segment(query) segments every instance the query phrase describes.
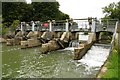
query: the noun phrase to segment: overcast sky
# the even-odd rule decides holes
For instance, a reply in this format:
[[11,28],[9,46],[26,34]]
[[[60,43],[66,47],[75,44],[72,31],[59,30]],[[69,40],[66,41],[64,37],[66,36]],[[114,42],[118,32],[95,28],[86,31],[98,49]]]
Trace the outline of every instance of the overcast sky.
[[60,6],[60,10],[65,13],[69,14],[71,18],[83,18],[92,17],[96,17],[100,18],[104,16],[103,15],[102,8],[108,5],[113,2],[117,2],[120,1],[120,0],[56,0],[59,2]]
[[[113,2],[117,2],[120,1],[120,0],[56,0],[59,2],[60,6],[60,8],[59,9],[63,12],[69,15],[70,15],[71,18],[83,18],[92,17],[96,17],[100,18],[104,16],[102,10],[102,8],[108,5]],[[27,0],[29,2],[32,0]]]

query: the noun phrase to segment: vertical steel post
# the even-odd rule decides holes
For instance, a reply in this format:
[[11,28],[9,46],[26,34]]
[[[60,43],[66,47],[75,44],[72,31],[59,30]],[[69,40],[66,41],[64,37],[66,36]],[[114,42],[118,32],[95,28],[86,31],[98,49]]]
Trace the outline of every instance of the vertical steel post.
[[35,24],[33,20],[32,23],[32,31],[35,31]]
[[69,31],[69,26],[68,19],[66,19],[66,32]]
[[49,31],[52,31],[52,22],[49,20],[48,19],[49,25]]
[[96,21],[97,20],[93,19],[91,29],[92,32],[96,32]]
[[23,22],[21,22],[21,31],[23,31],[23,24],[22,26]]

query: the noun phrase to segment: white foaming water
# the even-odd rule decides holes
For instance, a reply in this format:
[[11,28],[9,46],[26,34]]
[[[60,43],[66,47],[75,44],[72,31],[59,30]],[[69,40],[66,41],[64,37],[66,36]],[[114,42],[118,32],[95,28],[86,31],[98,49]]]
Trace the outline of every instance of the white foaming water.
[[80,61],[80,63],[85,65],[90,68],[91,67],[101,67],[103,65],[107,58],[109,54],[109,50],[111,49],[107,48],[103,47],[105,46],[92,46],[92,47],[81,60],[78,60],[79,63]]
[[68,47],[63,50],[67,50],[74,51],[74,47]]
[[58,51],[66,51],[64,50],[74,51],[74,47],[66,47],[68,48],[57,50]]

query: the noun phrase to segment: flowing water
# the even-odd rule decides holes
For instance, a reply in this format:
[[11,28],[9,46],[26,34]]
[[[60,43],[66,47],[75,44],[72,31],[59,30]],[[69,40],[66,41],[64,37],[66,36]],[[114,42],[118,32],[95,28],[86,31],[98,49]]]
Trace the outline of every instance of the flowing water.
[[71,42],[70,40],[69,47],[78,47],[79,43],[79,41],[77,40],[72,40]]
[[50,52],[47,54],[40,54],[39,51],[40,47],[28,49],[20,49],[19,46],[7,46],[3,44],[2,49],[4,49],[0,52],[2,52],[2,77],[4,77],[21,78],[95,78],[96,74],[100,68],[103,64],[107,57],[109,53],[109,47],[99,46],[94,45],[81,60],[73,60],[74,52],[73,53],[74,48],[69,47],[65,49]]

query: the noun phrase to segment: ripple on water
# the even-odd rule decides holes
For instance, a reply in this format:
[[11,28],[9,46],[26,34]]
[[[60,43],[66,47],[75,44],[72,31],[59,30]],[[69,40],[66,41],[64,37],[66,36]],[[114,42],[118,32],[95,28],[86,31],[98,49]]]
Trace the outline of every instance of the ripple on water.
[[[28,49],[21,51],[23,50],[19,50],[19,53],[28,53],[26,54],[21,54],[22,56],[19,68],[16,69],[16,71],[13,72],[11,69],[7,69],[7,71],[11,71],[9,73],[5,74],[5,72],[3,72],[4,76],[10,76],[15,72],[17,73],[17,76],[14,76],[18,78],[24,77],[22,78],[35,78],[39,77],[43,78],[46,77],[50,78],[52,77],[56,78],[67,77],[65,78],[74,77],[82,78],[87,77],[93,77],[94,73],[101,68],[98,68],[101,66],[106,59],[107,57],[106,54],[109,54],[107,53],[103,54],[103,53],[109,51],[100,47],[100,48],[102,51],[100,52],[98,48],[99,47],[94,47],[89,51],[88,51],[87,55],[86,55],[80,60],[72,60],[73,56],[73,51],[71,51],[70,47],[69,49],[50,52],[46,55],[47,54],[40,54],[36,51],[38,51],[36,48],[32,50],[33,49]],[[3,67],[7,67],[9,68],[12,66],[8,66],[8,64],[4,64]],[[9,49],[14,51],[20,48]],[[91,50],[97,50],[96,54],[94,51],[93,51]],[[14,61],[15,64],[20,63],[15,61]],[[101,59],[104,58],[106,58],[105,59]],[[29,51],[30,50],[32,51]],[[99,52],[101,53],[98,53]]]

